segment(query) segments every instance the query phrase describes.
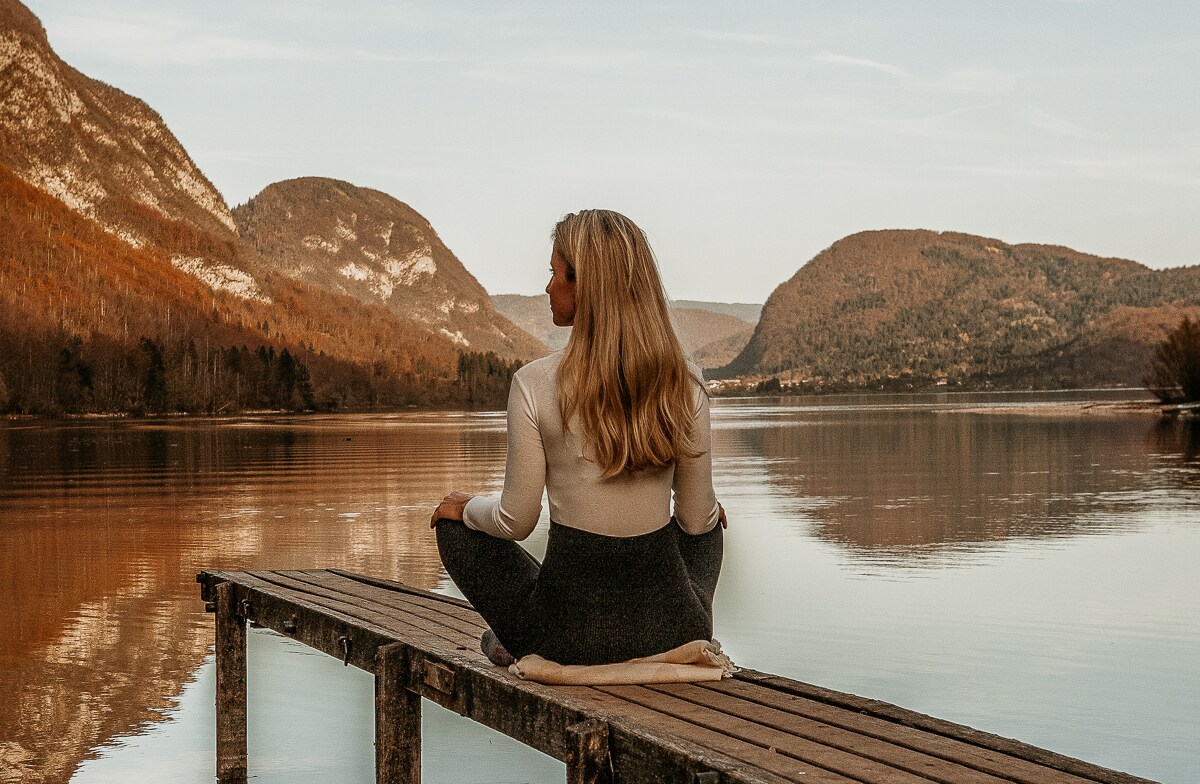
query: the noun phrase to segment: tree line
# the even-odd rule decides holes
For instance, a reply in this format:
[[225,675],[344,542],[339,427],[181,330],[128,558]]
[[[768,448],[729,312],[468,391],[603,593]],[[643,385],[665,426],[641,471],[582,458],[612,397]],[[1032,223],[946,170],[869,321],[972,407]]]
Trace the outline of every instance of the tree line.
[[325,356],[302,346],[294,350],[265,344],[218,346],[193,338],[171,341],[145,336],[128,346],[96,335],[88,340],[78,335],[24,335],[0,332],[0,413],[52,416],[95,413],[161,414],[168,413],[223,414],[259,410],[332,412],[389,409],[411,406],[503,407],[513,373],[522,363],[503,359],[492,353],[465,352],[459,356],[456,374],[396,373],[381,365],[370,368]]

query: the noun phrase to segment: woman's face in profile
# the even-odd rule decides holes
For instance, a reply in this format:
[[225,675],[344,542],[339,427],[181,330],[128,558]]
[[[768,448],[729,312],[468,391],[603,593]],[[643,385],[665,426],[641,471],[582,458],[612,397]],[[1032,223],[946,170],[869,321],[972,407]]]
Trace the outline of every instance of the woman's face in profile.
[[545,290],[549,296],[553,322],[558,327],[572,326],[576,310],[575,285],[573,275],[568,280],[568,266],[556,252],[552,252],[551,263],[551,278]]

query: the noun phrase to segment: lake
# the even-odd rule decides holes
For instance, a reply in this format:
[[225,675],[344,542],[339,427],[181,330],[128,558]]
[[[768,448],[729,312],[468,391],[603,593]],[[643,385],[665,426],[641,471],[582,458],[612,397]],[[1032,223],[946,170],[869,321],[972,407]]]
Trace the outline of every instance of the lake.
[[[717,636],[738,664],[890,702],[1170,784],[1200,781],[1200,425],[1113,406],[1082,407],[1078,402],[1141,399],[1141,392],[1087,392],[838,396],[714,400],[715,483],[730,517],[724,570],[716,600]],[[202,569],[343,567],[451,593],[427,522],[433,506],[447,491],[499,492],[505,448],[504,413],[412,414],[0,423],[0,782],[210,782],[214,774],[212,616],[204,614],[194,576]],[[250,766],[258,782],[373,781],[372,677],[265,630],[253,630],[249,642]],[[425,702],[425,782],[562,782],[563,765]],[[545,521],[526,543],[536,556],[545,550]]]

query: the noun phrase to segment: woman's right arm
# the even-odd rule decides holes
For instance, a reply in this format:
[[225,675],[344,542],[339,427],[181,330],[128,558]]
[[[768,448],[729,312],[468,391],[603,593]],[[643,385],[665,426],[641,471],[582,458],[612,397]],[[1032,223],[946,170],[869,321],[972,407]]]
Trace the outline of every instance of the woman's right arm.
[[514,376],[511,384],[507,416],[507,452],[504,487],[500,499],[484,496],[476,496],[467,501],[462,518],[468,527],[502,539],[523,540],[534,530],[541,513],[541,505],[546,477],[546,458],[537,419],[536,406],[530,391],[518,376]]
[[698,457],[681,459],[676,465],[673,484],[674,498],[674,515],[681,528],[689,534],[700,534],[708,532],[717,524],[722,515],[712,484],[711,440],[709,400],[703,388],[698,388],[697,413],[694,419],[695,449],[702,453]]

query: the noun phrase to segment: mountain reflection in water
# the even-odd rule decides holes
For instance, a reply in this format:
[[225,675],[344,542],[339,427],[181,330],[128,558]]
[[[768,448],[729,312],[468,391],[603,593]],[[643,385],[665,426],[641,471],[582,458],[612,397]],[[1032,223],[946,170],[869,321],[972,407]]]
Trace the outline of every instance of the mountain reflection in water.
[[1140,524],[1139,512],[1176,501],[1158,491],[1185,488],[1196,476],[1178,461],[1196,458],[1195,424],[1134,415],[1081,414],[1072,410],[1049,416],[1002,410],[990,413],[935,407],[922,410],[862,410],[797,412],[782,406],[755,419],[741,419],[730,431],[730,453],[758,457],[776,489],[792,497],[797,518],[813,521],[807,532],[845,547],[851,557],[865,564],[887,564],[912,568],[943,565],[965,557],[964,553],[1015,538],[1047,539],[1102,533]]
[[435,416],[356,419],[321,418],[0,426],[0,587],[5,631],[0,650],[0,780],[65,781],[94,747],[158,719],[196,670],[212,640],[212,622],[199,605],[194,574],[205,568],[251,569],[343,566],[434,589],[440,581],[440,560],[427,527],[429,504],[453,486],[484,487],[495,482],[495,463],[504,450],[503,420],[480,418],[471,423]]
[[[387,416],[249,417],[237,419],[0,424],[0,610],[5,623],[0,652],[0,781],[68,781],[86,759],[113,754],[117,769],[131,777],[139,772],[137,756],[119,760],[120,738],[154,733],[190,687],[212,642],[212,618],[203,613],[193,577],[201,569],[345,567],[432,589],[447,587],[427,521],[433,503],[450,489],[495,493],[503,477],[504,415],[416,413]],[[785,673],[921,707],[954,651],[910,676],[892,666],[905,650],[875,616],[854,614],[876,582],[904,578],[939,586],[946,568],[1008,562],[1013,544],[1059,547],[1087,536],[1128,536],[1164,520],[1196,523],[1200,506],[1192,491],[1200,477],[1196,427],[1186,422],[1162,423],[1144,414],[1045,409],[1022,413],[995,407],[1045,402],[1035,397],[940,395],[714,401],[716,483],[732,519],[725,572],[718,594],[719,630],[746,665],[791,668]],[[984,709],[979,725],[1071,752],[1114,746],[1074,722],[1018,704]],[[1144,775],[1200,761],[1171,745],[1173,733],[1194,731],[1172,720],[1200,694],[1195,677],[1161,656],[1154,674],[1183,684],[1178,711],[1159,710],[1164,727],[1148,727],[1129,747],[1161,742],[1123,767]],[[923,624],[952,626],[992,609],[988,597],[948,603],[943,621],[936,606],[919,604]],[[1155,625],[1150,636],[1180,647],[1179,662],[1200,650],[1200,634],[1191,620],[1168,634]],[[846,661],[877,648],[892,657],[860,666],[862,680],[839,681],[846,673],[820,663]],[[829,570],[819,586],[779,577],[779,562]],[[1023,624],[1044,637],[1046,624],[1006,610],[998,624]],[[1072,725],[1060,744],[1037,735],[1048,726]],[[212,767],[207,763],[177,780],[210,781]],[[1133,622],[1112,633],[1130,641],[1145,630]],[[959,656],[966,662],[992,654],[967,646]],[[955,717],[974,718],[976,707],[966,700]],[[971,664],[970,678],[986,679],[989,667]],[[1122,680],[1127,673],[1098,671],[1100,681]],[[544,528],[528,542],[535,553],[544,545]],[[1004,691],[1006,673],[985,688]],[[1108,764],[1122,764],[1123,746]],[[918,655],[904,666],[924,667]]]

